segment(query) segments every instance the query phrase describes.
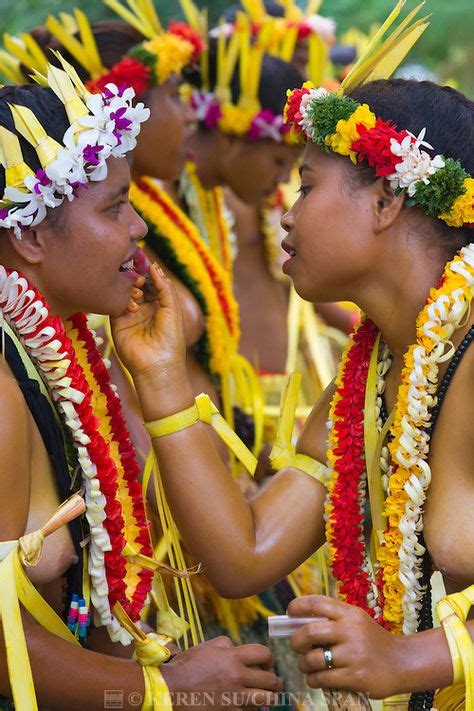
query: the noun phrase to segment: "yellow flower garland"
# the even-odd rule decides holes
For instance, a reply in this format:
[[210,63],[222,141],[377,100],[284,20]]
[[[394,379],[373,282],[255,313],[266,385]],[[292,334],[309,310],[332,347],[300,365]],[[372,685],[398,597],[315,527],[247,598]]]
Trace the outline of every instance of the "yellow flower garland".
[[455,227],[462,227],[465,223],[474,224],[474,178],[469,178],[464,179],[464,184],[466,191],[464,194],[457,198],[450,212],[439,216],[442,219],[450,226]]
[[157,36],[150,40],[143,43],[143,48],[149,53],[156,57],[155,71],[160,85],[165,83],[172,74],[180,74],[183,68],[189,65],[195,49],[191,43],[172,33],[168,32]]
[[[414,351],[421,345],[427,354],[431,353],[439,342],[426,333],[430,325],[429,308],[441,297],[446,297],[450,301],[443,306],[447,310],[460,300],[464,300],[466,310],[472,299],[472,288],[468,284],[465,276],[455,270],[461,262],[469,275],[474,279],[474,269],[460,256],[456,256],[446,269],[444,279],[440,288],[431,290],[427,305],[417,317],[417,343],[410,348],[405,357],[405,366],[402,372],[401,384],[399,388],[394,422],[391,430],[394,437],[389,447],[394,467],[389,483],[390,495],[386,498],[385,513],[388,519],[388,530],[385,535],[385,545],[379,550],[379,562],[383,571],[384,593],[384,618],[391,623],[393,631],[401,633],[404,619],[402,603],[405,591],[405,587],[399,576],[400,570],[400,559],[399,554],[403,536],[398,526],[404,514],[409,497],[405,486],[412,475],[420,479],[420,471],[415,462],[412,466],[403,466],[400,462],[399,452],[406,427],[409,399],[409,392],[411,385],[410,377],[414,369]],[[434,328],[430,329],[444,341],[450,337],[452,330]],[[433,366],[425,361],[421,365],[426,377]]]
[[232,273],[233,262],[231,246],[231,230],[225,215],[226,210],[223,190],[220,186],[210,190],[204,189],[198,177],[196,164],[190,162],[186,163],[186,174],[193,188],[198,204],[201,219],[207,241],[214,255],[229,273]]
[[376,116],[369,108],[367,104],[363,104],[357,108],[347,120],[342,119],[338,121],[335,133],[326,137],[325,142],[333,151],[341,155],[349,155],[353,163],[357,163],[356,152],[351,149],[352,144],[360,138],[360,134],[358,130],[358,125],[362,125],[369,129],[375,127],[376,121]]
[[[232,293],[229,275],[213,256],[210,249],[202,239],[196,227],[179,207],[157,183],[148,178],[142,178],[139,184],[133,183],[130,192],[130,200],[146,221],[152,224],[170,242],[179,262],[186,266],[193,279],[198,283],[198,287],[205,300],[207,309],[206,320],[206,329],[210,346],[210,371],[220,377],[228,372],[230,359],[237,353],[240,336],[238,305]],[[140,186],[146,186],[166,208],[167,213],[157,201],[143,190]],[[222,306],[224,301],[226,305],[226,314]]]

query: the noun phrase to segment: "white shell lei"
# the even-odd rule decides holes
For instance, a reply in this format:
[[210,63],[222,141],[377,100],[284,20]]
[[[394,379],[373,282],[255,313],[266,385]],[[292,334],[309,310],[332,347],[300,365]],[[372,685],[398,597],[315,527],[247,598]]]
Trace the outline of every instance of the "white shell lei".
[[27,349],[28,353],[33,359],[69,429],[77,448],[79,463],[82,469],[85,491],[86,515],[90,528],[90,542],[88,550],[88,566],[91,582],[91,600],[101,624],[107,627],[111,639],[126,645],[131,643],[132,638],[111,613],[108,596],[108,589],[104,561],[104,553],[111,549],[110,538],[103,524],[106,517],[104,509],[106,502],[105,497],[101,492],[96,468],[91,460],[86,446],[90,441],[81,427],[81,422],[74,406],[81,403],[84,397],[83,393],[71,388],[71,379],[65,376],[71,362],[61,350],[61,342],[56,336],[55,329],[49,326],[39,331],[35,336],[30,335],[49,317],[49,312],[42,302],[37,299],[34,291],[29,288],[28,282],[15,271],[8,275],[0,264],[0,314],[7,318]]
[[[417,631],[418,615],[424,590],[420,584],[422,557],[425,550],[418,544],[417,535],[423,528],[422,512],[431,478],[431,470],[426,460],[429,449],[429,438],[426,431],[430,421],[430,411],[436,402],[435,394],[438,380],[439,365],[451,357],[454,349],[449,339],[460,324],[469,307],[470,300],[466,298],[461,288],[448,295],[442,294],[428,308],[429,321],[423,325],[424,334],[437,343],[429,354],[421,344],[414,351],[414,367],[410,375],[407,413],[400,422],[403,432],[395,458],[402,466],[411,469],[411,474],[405,485],[408,500],[399,527],[403,535],[403,541],[399,551],[400,566],[399,575],[405,589],[402,605],[404,616],[403,632],[408,635]],[[466,267],[474,268],[474,243],[460,250],[462,259],[452,263],[451,269],[465,278],[467,286],[474,295],[474,277]]]

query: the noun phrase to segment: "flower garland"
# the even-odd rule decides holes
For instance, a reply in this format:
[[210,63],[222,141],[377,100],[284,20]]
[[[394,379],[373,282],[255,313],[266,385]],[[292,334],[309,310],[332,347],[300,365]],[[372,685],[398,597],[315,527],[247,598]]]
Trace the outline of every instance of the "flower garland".
[[198,301],[203,311],[206,321],[206,330],[198,345],[198,350],[202,364],[211,375],[220,377],[228,371],[231,356],[237,353],[240,336],[238,305],[232,293],[229,273],[219,263],[200,235],[197,228],[179,207],[156,182],[149,178],[142,178],[136,183],[132,184],[130,192],[131,202],[149,226],[148,242],[160,257],[191,291]]
[[138,620],[151,586],[152,572],[127,562],[121,553],[128,543],[142,555],[151,556],[152,552],[134,450],[123,420],[119,398],[112,389],[107,371],[95,344],[93,333],[88,330],[84,313],[75,315],[68,325],[69,336],[60,318],[50,316],[49,306],[34,287],[15,271],[6,271],[0,264],[0,307],[45,381],[64,421],[71,434],[82,472],[85,490],[86,516],[90,529],[90,541],[88,553],[88,567],[91,583],[91,599],[101,624],[107,627],[112,640],[128,644],[132,639],[112,613],[114,605],[120,603],[133,621]]
[[271,109],[259,109],[257,112],[252,108],[226,103],[220,103],[213,92],[204,92],[194,91],[191,96],[191,105],[196,113],[196,119],[209,129],[218,129],[224,134],[244,137],[253,142],[266,139],[279,143],[283,142],[292,145],[298,142],[290,126],[286,125],[282,114],[275,114]]
[[449,358],[453,351],[449,339],[462,320],[470,305],[474,291],[474,243],[464,248],[447,266],[439,288],[431,290],[427,303],[417,318],[417,342],[407,352],[391,430],[392,439],[389,448],[393,465],[389,480],[389,493],[385,506],[387,526],[375,565],[377,580],[373,582],[365,550],[363,531],[363,510],[366,500],[364,437],[364,402],[370,356],[377,334],[375,326],[368,318],[357,328],[343,357],[336,381],[336,391],[330,407],[331,429],[328,444],[328,459],[331,470],[325,514],[331,564],[340,594],[346,601],[359,606],[396,633],[409,634],[416,631],[420,598],[423,593],[419,581],[424,550],[417,542],[417,533],[423,529],[422,509],[432,474],[428,465],[429,441],[426,431],[430,421],[430,410],[434,404],[440,364]]
[[126,56],[106,73],[88,83],[88,88],[92,91],[103,90],[108,83],[112,82],[120,86],[125,85],[133,88],[137,97],[154,87],[164,84],[173,74],[180,75],[184,68],[197,62],[204,48],[204,43],[200,35],[184,22],[171,21],[168,31],[160,34],[131,48]]
[[426,128],[417,137],[408,131],[399,129],[389,121],[384,122],[373,113],[367,104],[360,104],[348,97],[315,86],[307,81],[302,88],[288,92],[288,99],[285,109],[285,120],[296,132],[325,150],[350,157],[354,163],[365,161],[373,168],[377,177],[385,175],[396,194],[404,192],[408,195],[407,206],[417,205],[430,216],[438,218],[453,227],[474,227],[474,180],[464,169],[459,161],[439,155],[432,157],[423,148],[433,150],[432,146],[424,140]]
[[202,237],[210,247],[212,252],[227,271],[231,274],[233,263],[236,237],[232,230],[233,217],[225,202],[223,190],[220,186],[208,191],[204,189],[198,177],[196,164],[188,162],[180,180],[180,186],[189,209],[190,217],[192,221],[197,227]]
[[[49,66],[48,80],[56,94],[64,104],[71,123],[63,138],[62,145],[50,139],[29,108],[15,105],[10,106],[18,131],[37,149],[42,166],[35,174],[23,161],[18,137],[4,129],[0,135],[0,157],[6,171],[7,185],[0,201],[0,227],[13,229],[17,238],[21,238],[21,232],[24,227],[36,226],[46,217],[47,209],[60,206],[66,197],[71,202],[77,195],[80,187],[85,187],[88,181],[103,181],[107,175],[107,160],[111,157],[122,157],[136,146],[136,138],[140,130],[140,124],[148,119],[150,113],[141,102],[133,107],[134,91],[108,83],[103,94],[92,95],[85,91],[85,104],[80,97],[79,92],[65,72]],[[22,175],[22,179],[13,184],[9,182],[8,175]]]
[[431,478],[431,471],[428,463],[429,441],[426,431],[431,418],[430,411],[434,405],[440,363],[450,358],[454,350],[449,340],[469,308],[474,291],[474,245],[470,244],[448,264],[439,288],[431,290],[427,303],[417,319],[417,341],[407,352],[396,404],[394,423],[391,430],[393,437],[389,447],[394,468],[389,480],[389,495],[386,501],[385,513],[388,517],[390,535],[386,535],[380,554],[385,600],[384,618],[391,623],[394,630],[408,634],[416,631],[419,605],[423,592],[419,583],[424,550],[417,543],[417,532],[423,529],[422,512]]
[[368,318],[360,325],[356,326],[354,333],[343,355],[336,379],[336,391],[330,407],[329,419],[332,424],[328,441],[328,465],[330,469],[327,500],[325,512],[326,524],[326,536],[329,552],[329,562],[341,596],[347,603],[356,605],[375,617],[380,612],[376,604],[368,571],[368,561],[365,549],[364,537],[366,470],[364,451],[364,418],[365,392],[371,354],[378,334],[375,324]]

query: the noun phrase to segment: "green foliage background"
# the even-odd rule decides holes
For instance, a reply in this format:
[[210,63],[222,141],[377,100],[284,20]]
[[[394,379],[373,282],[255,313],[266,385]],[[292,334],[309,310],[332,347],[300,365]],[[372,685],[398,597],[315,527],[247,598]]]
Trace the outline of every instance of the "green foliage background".
[[[432,14],[432,24],[410,56],[410,61],[420,62],[437,73],[441,81],[453,83],[473,98],[474,94],[474,6],[473,0],[426,0],[426,12]],[[93,21],[114,15],[98,0],[24,0],[0,0],[0,29],[12,33],[28,30],[42,23],[47,14],[70,10],[75,6],[82,8]],[[325,0],[321,12],[336,19],[340,33],[353,26],[368,32],[371,23],[383,21],[395,0]],[[172,16],[177,17],[180,13],[178,0],[154,0],[163,21],[168,20]],[[198,5],[209,7],[211,21],[215,22],[232,0],[209,0],[205,2],[198,0]]]

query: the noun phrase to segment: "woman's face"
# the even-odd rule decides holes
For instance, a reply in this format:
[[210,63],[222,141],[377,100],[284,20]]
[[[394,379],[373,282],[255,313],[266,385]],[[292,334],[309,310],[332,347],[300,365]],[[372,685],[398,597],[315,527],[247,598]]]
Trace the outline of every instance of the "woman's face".
[[283,271],[290,276],[298,293],[308,301],[323,302],[351,299],[363,283],[375,256],[375,243],[373,239],[373,224],[374,192],[371,185],[355,188],[349,178],[347,158],[326,154],[312,143],[305,148],[301,170],[301,183],[300,196],[282,220],[282,225],[288,234],[281,244],[290,256],[283,266]]
[[229,142],[229,150],[221,153],[221,172],[223,181],[244,203],[258,205],[266,198],[272,195],[281,183],[288,182],[293,164],[298,159],[301,149],[297,146],[276,143],[268,139],[260,140],[253,142],[238,138],[231,138]]
[[135,255],[138,240],[146,234],[146,225],[129,203],[128,196],[130,173],[126,159],[110,158],[108,162],[108,176],[104,181],[88,184],[72,202],[66,202],[55,210],[62,211],[51,221],[46,220],[36,229],[37,239],[41,246],[41,259],[36,261],[32,276],[36,284],[57,312],[64,318],[78,311],[97,313],[115,316],[123,312],[130,302],[131,290],[137,277],[135,272],[126,270],[126,263]]
[[185,149],[185,143],[189,136],[194,119],[194,115],[191,109],[182,101],[180,93],[180,81],[177,76],[173,76],[162,85],[152,89],[142,98],[151,112],[149,120],[143,124],[133,156],[133,174],[137,176],[148,176],[164,180],[174,180],[178,178],[183,168],[186,156]]

